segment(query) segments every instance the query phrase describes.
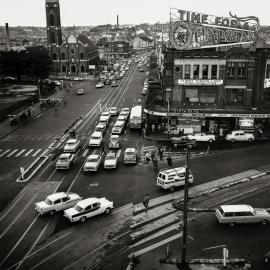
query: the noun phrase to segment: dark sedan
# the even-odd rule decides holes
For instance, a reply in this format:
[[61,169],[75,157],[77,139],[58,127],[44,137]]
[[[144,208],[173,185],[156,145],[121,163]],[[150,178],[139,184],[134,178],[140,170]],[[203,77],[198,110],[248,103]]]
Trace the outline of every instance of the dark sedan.
[[183,136],[179,137],[172,137],[171,140],[172,145],[176,148],[177,147],[187,147],[189,144],[191,148],[193,148],[197,147],[197,142],[193,140],[189,140],[187,136]]

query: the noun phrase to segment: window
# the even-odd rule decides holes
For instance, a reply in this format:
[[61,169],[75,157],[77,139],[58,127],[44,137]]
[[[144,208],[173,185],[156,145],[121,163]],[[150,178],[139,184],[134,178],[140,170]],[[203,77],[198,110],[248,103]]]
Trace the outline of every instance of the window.
[[212,65],[211,74],[211,79],[217,79],[217,65]]
[[66,71],[66,66],[62,66],[62,72],[65,73]]
[[235,76],[235,62],[228,62],[227,67],[227,77],[232,78],[236,77]]
[[192,89],[188,88],[190,89],[185,89],[185,93],[186,101],[191,102],[197,102],[199,101],[198,94],[198,89]]
[[227,102],[231,104],[242,104],[243,102],[243,89],[228,89],[227,92]]
[[51,36],[50,34],[51,38],[51,42],[52,44],[55,43],[55,36],[54,32],[51,32]]
[[65,60],[65,53],[61,53],[61,59],[64,60]]
[[84,53],[80,53],[80,59],[83,60],[84,58]]
[[202,68],[202,79],[208,79],[208,72],[209,66],[207,65],[203,65]]
[[57,55],[58,54],[54,53],[52,55],[53,60],[57,60]]
[[189,65],[185,65],[185,73],[184,78],[186,79],[190,79],[191,71],[191,66]]
[[81,66],[81,70],[80,68],[81,72],[85,72],[85,67],[83,66]]
[[75,51],[72,47],[72,49],[70,49],[70,53],[73,54],[75,53]]
[[266,73],[265,78],[270,78],[270,64],[267,64],[266,67]]
[[216,103],[216,95],[217,97],[216,90],[214,89],[207,89],[202,88],[201,90],[200,88],[199,97],[199,101],[202,103]]
[[76,72],[76,68],[73,64],[71,67],[71,72],[74,73]]
[[54,18],[54,14],[50,14],[50,26],[55,26]]
[[65,202],[69,200],[71,198],[67,197],[63,197],[65,198],[62,198],[62,202]]
[[200,67],[200,65],[194,65],[193,68],[193,79],[199,79]]
[[246,77],[246,63],[244,62],[239,62],[238,65],[238,78],[242,78]]
[[59,204],[61,201],[61,199],[57,199],[59,200],[55,200],[54,203],[55,204]]

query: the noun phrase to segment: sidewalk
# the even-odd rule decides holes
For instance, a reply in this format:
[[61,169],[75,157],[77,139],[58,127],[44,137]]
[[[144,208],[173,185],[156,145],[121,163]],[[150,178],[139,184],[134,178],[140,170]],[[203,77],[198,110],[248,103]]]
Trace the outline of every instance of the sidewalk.
[[40,116],[44,112],[53,108],[63,100],[70,96],[72,92],[68,92],[64,90],[60,90],[58,89],[55,94],[54,94],[47,98],[51,98],[57,101],[57,102],[42,108],[40,105],[40,102],[35,103],[33,106],[34,107],[30,106],[28,107],[32,109],[31,110],[32,117],[28,117],[27,119],[23,120],[21,120],[18,124],[14,125],[11,125],[9,118],[7,118],[3,121],[0,122],[0,140],[15,130]]

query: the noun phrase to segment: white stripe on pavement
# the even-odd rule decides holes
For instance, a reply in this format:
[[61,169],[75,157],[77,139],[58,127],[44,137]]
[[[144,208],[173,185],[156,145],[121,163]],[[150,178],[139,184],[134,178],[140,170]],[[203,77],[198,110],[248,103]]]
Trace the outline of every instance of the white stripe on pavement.
[[21,150],[18,154],[17,152],[17,155],[14,157],[17,157],[21,155],[22,153],[26,151],[26,149]]
[[24,156],[26,157],[35,149],[32,149],[28,151]]
[[118,158],[119,158],[121,154],[121,150],[118,150],[116,156]]
[[82,157],[86,157],[87,153],[88,153],[89,149],[86,149],[82,155]]
[[9,157],[11,156],[19,150],[20,149],[16,149],[14,150],[10,153],[6,156]]
[[34,157],[43,149],[39,149],[31,156]]
[[7,149],[7,150],[0,154],[0,157],[4,156],[4,155],[10,151],[10,149]]

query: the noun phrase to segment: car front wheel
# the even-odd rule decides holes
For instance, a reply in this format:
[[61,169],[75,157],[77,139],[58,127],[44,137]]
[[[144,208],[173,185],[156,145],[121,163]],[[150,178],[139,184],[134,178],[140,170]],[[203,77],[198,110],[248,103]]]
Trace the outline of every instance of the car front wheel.
[[265,226],[265,224],[266,226],[268,222],[267,221],[267,220],[263,220],[262,219],[261,224]]
[[84,223],[86,219],[85,217],[81,217],[80,220],[81,223]]
[[212,143],[213,141],[213,139],[209,139],[209,143]]
[[52,211],[49,211],[50,216],[56,215],[55,214],[56,211],[55,210],[50,210]]
[[253,141],[252,137],[251,139],[250,137],[248,140],[249,143]]
[[111,208],[106,208],[105,212],[106,214],[110,214],[111,212]]
[[235,139],[231,139],[231,142],[235,142]]

